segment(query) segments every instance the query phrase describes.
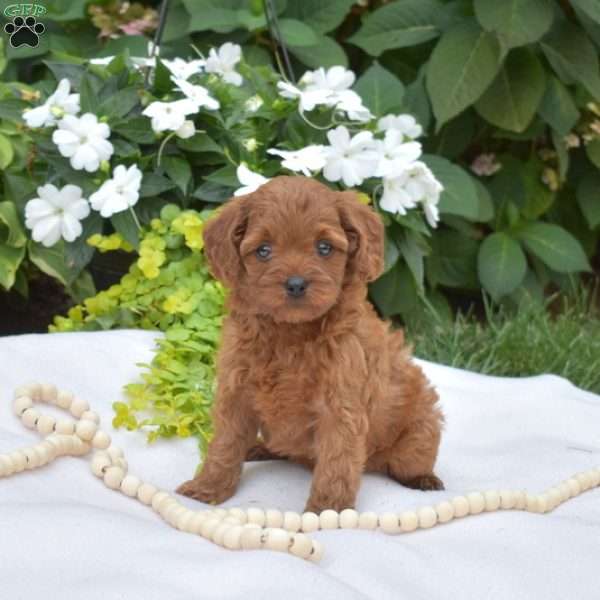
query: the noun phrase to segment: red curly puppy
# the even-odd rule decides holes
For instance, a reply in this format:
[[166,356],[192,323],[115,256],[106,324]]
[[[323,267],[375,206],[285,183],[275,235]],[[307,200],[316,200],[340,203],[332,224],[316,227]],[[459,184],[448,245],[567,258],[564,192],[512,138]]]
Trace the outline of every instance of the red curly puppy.
[[221,503],[234,495],[245,460],[285,457],[313,468],[314,474],[306,511],[340,510],[354,506],[363,470],[385,473],[407,487],[442,490],[444,484],[433,474],[443,419],[434,389],[411,359],[401,331],[390,331],[389,324],[379,319],[367,298],[367,283],[382,274],[385,230],[376,212],[358,202],[354,192],[335,192],[317,181],[302,177],[277,177],[255,192],[229,201],[214,219],[207,221],[204,231],[205,252],[214,275],[231,289],[218,359],[218,391],[213,413],[215,432],[202,470],[195,478],[181,485],[176,492],[202,501]]

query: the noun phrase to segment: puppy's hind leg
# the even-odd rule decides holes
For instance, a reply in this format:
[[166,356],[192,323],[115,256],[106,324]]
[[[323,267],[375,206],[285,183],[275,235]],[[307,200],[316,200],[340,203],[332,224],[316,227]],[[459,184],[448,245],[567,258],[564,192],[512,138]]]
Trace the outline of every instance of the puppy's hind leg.
[[436,420],[416,422],[405,431],[388,452],[386,463],[388,475],[406,487],[423,490],[444,490],[443,482],[433,473],[440,440],[440,427]]
[[266,447],[265,442],[258,438],[256,444],[251,447],[246,454],[245,461],[248,462],[264,461],[269,460],[284,460],[288,457],[274,453]]

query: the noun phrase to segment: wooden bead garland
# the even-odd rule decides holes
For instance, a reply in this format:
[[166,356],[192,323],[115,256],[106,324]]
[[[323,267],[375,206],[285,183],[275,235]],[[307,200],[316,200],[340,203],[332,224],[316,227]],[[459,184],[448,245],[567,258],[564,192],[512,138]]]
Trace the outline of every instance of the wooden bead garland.
[[[325,510],[320,515],[310,512],[299,514],[291,511],[265,510],[253,507],[246,510],[239,508],[194,511],[179,503],[175,497],[129,473],[128,466],[121,449],[111,444],[110,436],[99,429],[101,419],[84,400],[75,397],[72,393],[58,390],[54,385],[34,383],[19,387],[15,392],[13,410],[25,426],[47,437],[41,443],[0,455],[0,478],[42,466],[63,455],[82,456],[94,448],[91,464],[92,473],[103,480],[105,485],[149,506],[174,528],[197,535],[230,550],[270,549],[318,562],[324,553],[322,545],[305,534],[310,532],[331,529],[379,529],[388,534],[408,533],[420,529],[427,529],[462,517],[501,510],[523,510],[536,513],[550,512],[569,499],[600,486],[600,468],[581,472],[537,495],[520,490],[492,490],[470,493],[437,504],[399,513],[388,512],[381,515],[371,512],[359,513],[351,508],[340,512]],[[70,412],[77,420],[57,420],[48,415],[41,415],[33,406],[40,402],[47,402]]]

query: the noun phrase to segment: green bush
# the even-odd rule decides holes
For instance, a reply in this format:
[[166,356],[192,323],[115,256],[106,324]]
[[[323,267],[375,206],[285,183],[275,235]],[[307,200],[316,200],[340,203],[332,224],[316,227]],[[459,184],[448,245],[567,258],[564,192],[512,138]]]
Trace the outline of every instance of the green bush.
[[[424,160],[445,188],[440,201],[441,224],[433,233],[418,219],[386,215],[386,272],[370,291],[383,315],[411,315],[427,300],[444,309],[444,293],[451,288],[477,295],[482,287],[495,299],[516,303],[525,289],[539,299],[549,287],[566,287],[573,273],[585,272],[597,251],[600,216],[600,75],[598,62],[600,16],[596,3],[588,0],[402,0],[379,2],[276,0],[277,18],[298,76],[307,68],[345,64],[359,74],[354,88],[377,117],[390,112],[413,114],[424,128]],[[23,204],[59,165],[43,164],[46,149],[16,122],[22,109],[38,90],[45,98],[65,73],[78,85],[85,70],[83,93],[92,98],[102,86],[116,85],[121,62],[146,53],[147,35],[97,39],[98,26],[121,32],[115,10],[106,7],[94,13],[94,24],[85,14],[93,2],[49,2],[47,30],[38,49],[6,49],[3,78],[8,83],[0,84],[0,161],[4,167],[0,221],[0,283],[27,289],[17,267],[22,260],[30,260],[72,288],[89,290],[83,269],[92,252],[84,242],[48,253],[23,237]],[[245,161],[268,176],[274,165],[263,154],[251,156],[241,143],[253,139],[265,149],[279,142],[293,149],[323,140],[292,111],[278,113],[276,96],[268,92],[263,122],[237,123],[237,128],[207,129],[216,145],[192,152],[170,141],[163,150],[170,159],[185,158],[190,168],[175,160],[164,163],[152,192],[138,206],[143,226],[167,200],[200,208],[207,202],[221,202],[233,188],[231,162]],[[172,0],[160,57],[193,56],[192,44],[202,52],[229,40],[243,45],[247,82],[239,91],[248,98],[261,93],[263,83],[278,78],[268,67],[272,59],[272,41],[259,0]],[[142,119],[125,114],[123,127],[134,139],[123,137],[119,150],[127,165],[139,159],[156,162],[160,140],[150,137]],[[127,85],[141,93],[141,102],[170,94],[159,66],[154,88],[144,93],[129,71]],[[113,84],[99,68],[81,68],[83,57],[120,56],[108,69]],[[135,226],[130,222],[111,225],[133,243]],[[157,19],[147,14],[145,33],[150,35]],[[317,113],[317,124],[330,122],[328,115]],[[276,113],[283,127],[270,128]],[[125,107],[133,91],[119,96]],[[98,232],[97,222],[86,233]],[[63,182],[72,180],[63,170]],[[250,73],[260,74],[261,84]],[[202,127],[214,125],[201,119]],[[113,230],[105,223],[104,234]]]

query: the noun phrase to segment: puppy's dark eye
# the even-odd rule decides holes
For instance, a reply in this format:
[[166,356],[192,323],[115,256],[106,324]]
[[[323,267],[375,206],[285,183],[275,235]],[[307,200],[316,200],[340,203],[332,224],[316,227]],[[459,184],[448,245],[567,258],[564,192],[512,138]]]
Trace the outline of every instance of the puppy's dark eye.
[[270,259],[272,254],[272,249],[270,245],[266,244],[263,244],[258,247],[256,251],[256,255],[259,260],[265,261]]
[[317,251],[319,255],[324,257],[330,255],[333,249],[332,245],[328,242],[324,240],[320,240],[317,244]]

